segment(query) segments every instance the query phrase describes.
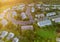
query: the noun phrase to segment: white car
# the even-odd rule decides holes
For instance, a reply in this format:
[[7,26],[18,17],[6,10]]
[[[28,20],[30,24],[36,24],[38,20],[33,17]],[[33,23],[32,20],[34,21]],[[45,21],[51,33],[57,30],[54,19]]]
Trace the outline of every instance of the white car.
[[7,35],[7,40],[9,40],[13,38],[14,37],[14,33],[10,32],[8,36]]
[[16,37],[15,37],[12,42],[19,42],[19,39]]

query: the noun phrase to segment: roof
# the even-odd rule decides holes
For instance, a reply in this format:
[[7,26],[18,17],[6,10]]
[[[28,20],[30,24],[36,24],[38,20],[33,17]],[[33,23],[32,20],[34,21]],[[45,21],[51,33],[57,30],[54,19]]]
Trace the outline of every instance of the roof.
[[23,12],[21,14],[22,19],[23,19],[27,18],[26,14]]
[[41,4],[36,4],[37,8],[39,8],[40,10],[41,6],[40,8]]
[[28,4],[28,6],[34,6],[34,3],[30,3],[32,4]]
[[59,18],[55,18],[54,21],[56,22],[60,22],[60,16]]
[[40,4],[36,4],[37,7],[40,7],[42,5]]
[[45,21],[41,21],[37,23],[39,25],[37,26],[43,27],[41,26],[51,25],[52,24],[50,20],[43,20]]
[[21,30],[33,30],[33,26],[31,25],[27,25],[25,26],[21,26]]
[[12,17],[17,16],[17,12],[16,11],[12,11],[12,16],[14,16]]
[[25,5],[26,4],[22,3],[18,6],[23,7],[25,7]]
[[50,8],[46,7],[45,10],[50,10]]
[[0,14],[0,19],[3,19],[5,14]]
[[60,42],[60,38],[56,38],[56,41],[59,42]]
[[31,9],[31,12],[35,12],[35,8],[33,6]]
[[8,8],[4,10],[3,13],[5,13],[11,9],[9,8]]
[[19,42],[19,40],[16,36],[15,39],[14,37],[12,42]]
[[0,40],[0,42],[5,42],[2,40]]
[[14,37],[14,33],[10,32],[8,36],[7,37],[8,40]]
[[13,6],[12,9],[12,10],[16,10],[17,8],[17,6]]
[[4,20],[1,20],[1,24],[4,26],[8,24],[8,21],[6,19],[2,19]]
[[25,4],[20,4],[18,7],[18,9],[23,10],[25,8]]
[[42,13],[43,14],[36,14],[35,17],[42,17],[46,16]]
[[4,31],[2,32],[0,37],[5,38],[3,37],[7,36],[8,32],[6,31]]
[[47,13],[46,16],[53,16],[57,14],[54,12],[50,12],[52,13]]

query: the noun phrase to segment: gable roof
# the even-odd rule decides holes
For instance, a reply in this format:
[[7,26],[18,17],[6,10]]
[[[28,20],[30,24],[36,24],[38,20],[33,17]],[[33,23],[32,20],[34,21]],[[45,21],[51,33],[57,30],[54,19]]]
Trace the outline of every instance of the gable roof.
[[27,25],[25,26],[21,26],[21,30],[33,30],[33,26],[31,25]]
[[53,16],[57,14],[54,12],[50,12],[52,13],[47,13],[46,16]]
[[43,27],[41,26],[51,25],[52,24],[50,20],[43,20],[45,21],[41,21],[37,23],[39,25],[37,26]]
[[55,18],[54,21],[57,22],[55,23],[60,22],[60,16],[59,18]]

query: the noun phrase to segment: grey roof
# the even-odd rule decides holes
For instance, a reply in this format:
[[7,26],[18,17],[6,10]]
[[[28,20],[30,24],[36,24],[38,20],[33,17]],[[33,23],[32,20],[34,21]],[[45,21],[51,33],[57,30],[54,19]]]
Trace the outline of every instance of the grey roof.
[[12,42],[19,42],[19,39],[16,37],[15,37]]
[[14,37],[14,33],[10,32],[8,36],[7,37],[8,41],[9,40]]
[[33,7],[31,7],[31,12],[35,12],[35,8]]
[[42,17],[46,16],[42,13],[43,14],[36,14],[35,17]]
[[21,30],[33,30],[33,26],[31,25],[27,25],[25,26],[21,26]]
[[17,12],[16,11],[12,11],[12,16],[14,16],[12,17],[17,16]]
[[7,36],[8,32],[7,31],[3,31],[0,36],[1,38],[5,38],[3,37]]
[[26,14],[23,12],[21,14],[22,19],[23,19],[27,18]]
[[53,16],[57,14],[54,12],[50,12],[52,13],[47,13],[46,16]]
[[60,38],[56,38],[56,41],[59,42],[60,42]]
[[45,21],[41,21],[37,23],[39,25],[37,26],[43,27],[41,26],[51,25],[52,24],[50,20],[43,20]]
[[55,23],[60,22],[60,16],[59,18],[55,18],[54,21],[57,22]]
[[7,25],[8,23],[9,22],[5,19],[3,19],[0,21],[3,26]]

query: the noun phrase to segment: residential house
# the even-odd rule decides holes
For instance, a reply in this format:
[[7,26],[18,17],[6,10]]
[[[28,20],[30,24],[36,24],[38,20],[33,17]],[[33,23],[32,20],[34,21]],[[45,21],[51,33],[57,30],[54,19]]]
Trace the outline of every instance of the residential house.
[[31,7],[32,7],[36,4],[32,3],[30,4],[27,5]]
[[3,26],[6,26],[8,23],[9,22],[5,19],[2,19],[0,22]]
[[57,7],[58,10],[60,10],[60,7]]
[[12,11],[12,17],[17,16],[17,12],[16,11]]
[[31,12],[35,12],[35,8],[33,7],[31,7]]
[[52,5],[44,4],[43,5],[44,7],[48,7]]
[[44,17],[46,16],[42,13],[43,14],[36,14],[35,17],[41,18],[39,17]]
[[46,14],[47,17],[51,16],[55,16],[57,14],[55,12],[51,12]]
[[60,42],[60,38],[56,38],[56,42]]
[[33,26],[31,25],[27,25],[25,26],[21,26],[21,30],[33,30]]
[[41,8],[41,4],[36,4],[36,6],[39,10]]
[[25,8],[25,4],[23,3],[19,5],[18,8],[19,10],[23,10]]
[[22,19],[26,19],[27,17],[25,12],[22,12],[21,15]]
[[12,9],[10,8],[8,8],[4,10],[3,13],[5,13],[9,11],[10,10]]
[[14,37],[14,33],[10,32],[7,37],[7,40],[9,40],[13,38]]
[[53,9],[57,9],[57,7],[55,5],[54,7],[50,7]]
[[0,38],[5,38],[3,37],[7,36],[8,32],[7,31],[3,31],[0,36]]
[[38,24],[38,26],[42,27],[47,25],[51,25],[52,24],[50,20],[42,20],[44,21],[40,21],[36,24]]
[[60,17],[56,18],[54,18],[54,20],[56,23],[60,22]]
[[2,40],[0,40],[0,42],[5,42]]
[[48,7],[46,7],[45,10],[48,11],[51,9]]
[[19,6],[14,6],[13,5],[12,10],[17,10],[17,7]]
[[14,37],[12,42],[19,42],[19,40],[16,36],[15,39]]
[[3,19],[5,15],[6,14],[1,13],[0,15],[0,19]]

